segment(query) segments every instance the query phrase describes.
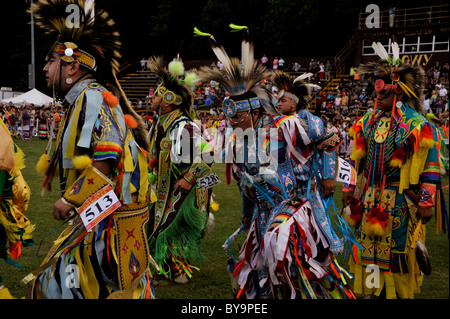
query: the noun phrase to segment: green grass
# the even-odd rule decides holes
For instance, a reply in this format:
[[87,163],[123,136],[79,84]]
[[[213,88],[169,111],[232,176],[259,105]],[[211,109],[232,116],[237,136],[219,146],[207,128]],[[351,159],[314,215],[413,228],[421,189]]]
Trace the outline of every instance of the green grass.
[[[222,247],[224,241],[240,226],[240,197],[236,184],[232,181],[230,185],[226,184],[224,164],[215,164],[214,168],[222,182],[214,188],[215,199],[220,205],[219,211],[215,213],[215,227],[202,242],[202,251],[207,260],[195,266],[200,267],[200,271],[194,271],[194,276],[186,285],[156,285],[155,290],[156,297],[160,299],[232,299],[231,278],[227,269],[226,254]],[[54,191],[41,198],[40,191],[40,183],[42,179],[35,169],[35,164],[45,149],[47,143],[36,138],[31,141],[14,140],[25,151],[27,167],[23,170],[23,174],[31,189],[32,193],[29,208],[26,214],[36,226],[34,234],[35,246],[22,248],[22,256],[17,260],[23,267],[19,269],[0,261],[0,273],[6,285],[15,297],[27,297],[30,285],[24,285],[20,283],[21,279],[39,266],[52,244],[62,230],[62,228],[50,233],[63,222],[54,220],[51,213],[53,204],[58,198],[58,190],[56,180],[53,184]],[[436,234],[434,217],[428,224],[426,242],[431,261],[432,271],[431,276],[425,276],[421,291],[415,298],[422,299],[449,299],[449,242],[445,233]],[[242,244],[245,239],[245,234],[241,234],[231,246],[237,259],[239,250],[237,243]],[[335,196],[336,208],[341,209],[341,194],[339,184]],[[347,268],[347,261],[343,261],[342,255],[338,257],[342,265]],[[449,184],[449,180],[446,176],[443,181],[444,186]],[[42,240],[42,246],[37,254],[38,246]],[[446,201],[448,204],[448,190],[446,190]]]

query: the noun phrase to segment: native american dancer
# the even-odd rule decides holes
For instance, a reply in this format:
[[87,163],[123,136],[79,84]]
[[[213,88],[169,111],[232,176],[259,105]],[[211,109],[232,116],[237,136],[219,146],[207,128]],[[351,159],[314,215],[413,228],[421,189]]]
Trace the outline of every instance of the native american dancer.
[[149,201],[146,154],[148,147],[145,128],[142,120],[131,108],[116,78],[118,50],[117,34],[112,28],[113,22],[104,11],[94,7],[93,1],[74,1],[75,9],[80,15],[80,25],[75,28],[67,17],[67,1],[36,1],[31,9],[35,17],[36,23],[47,31],[60,33],[48,54],[48,62],[44,68],[48,85],[62,101],[64,112],[57,138],[55,151],[48,162],[45,153],[38,164],[38,170],[46,172],[42,188],[50,191],[53,176],[59,175],[62,197],[53,206],[53,218],[68,221],[67,227],[59,236],[40,267],[23,279],[24,283],[33,280],[31,298],[97,299],[104,298],[154,298],[152,278],[149,266],[150,258],[145,232],[145,225],[149,218],[148,205]]
[[185,283],[193,274],[193,264],[203,260],[201,252],[201,239],[209,231],[214,219],[209,210],[212,184],[208,185],[200,185],[197,181],[218,180],[211,168],[213,150],[211,145],[202,139],[202,129],[200,123],[194,122],[193,109],[193,94],[191,89],[197,82],[195,73],[191,72],[184,73],[184,64],[178,60],[171,62],[166,69],[161,58],[152,58],[149,62],[149,69],[157,75],[161,82],[155,92],[151,107],[157,114],[149,134],[150,145],[149,162],[151,187],[156,196],[156,201],[151,204],[151,220],[148,226],[149,244],[151,253],[159,267],[159,273],[164,277],[177,283]]
[[[24,179],[21,170],[25,168],[24,155],[23,151],[13,142],[10,133],[2,119],[0,117],[0,224],[0,257],[8,264],[18,268],[23,267],[15,261],[21,254],[22,247],[33,245],[32,233],[35,227],[24,214],[27,211],[31,193],[28,185]],[[8,290],[3,283],[0,273],[0,299],[12,298]]]
[[[204,67],[199,70],[199,78],[207,81],[214,80],[230,93],[230,97],[223,102],[223,111],[234,131],[233,136],[227,150],[227,183],[233,177],[237,182],[242,197],[242,226],[249,231],[240,253],[240,261],[234,264],[234,292],[237,298],[353,298],[345,270],[337,264],[331,253],[343,250],[343,243],[334,235],[322,202],[318,201],[314,204],[308,200],[308,193],[319,192],[319,188],[309,185],[313,175],[310,159],[313,155],[311,144],[315,142],[304,128],[298,116],[281,116],[273,105],[271,92],[261,85],[262,81],[270,77],[270,71],[253,59],[253,44],[247,40],[248,29],[244,26],[245,34],[242,44],[242,73],[239,64],[239,59],[234,58],[230,59],[224,49],[212,35],[194,29],[195,35],[208,36],[212,47],[219,60],[223,62],[225,73]],[[317,204],[323,208],[316,214],[313,207]],[[331,151],[336,145],[324,149]]]
[[[343,185],[343,205],[347,206],[349,224],[356,229],[358,240],[362,248],[354,247],[350,265],[351,272],[355,274],[354,293],[375,297],[380,296],[381,292],[385,293],[386,298],[414,298],[414,294],[419,292],[424,273],[428,274],[430,270],[425,247],[423,245],[425,238],[425,224],[432,216],[432,210],[436,205],[436,218],[438,227],[446,226],[441,211],[445,207],[440,178],[436,127],[421,115],[421,97],[424,79],[424,71],[419,67],[403,64],[399,58],[399,48],[396,42],[392,43],[392,56],[388,55],[383,45],[374,42],[372,46],[381,59],[376,63],[370,63],[359,68],[360,74],[376,74],[378,78],[375,83],[377,95],[374,110],[364,115],[351,129],[354,140],[351,161],[358,173],[362,173],[358,198],[354,198],[355,186]],[[366,278],[376,270],[379,275],[376,279],[377,283],[366,284]]]
[[438,132],[439,140],[439,145],[438,145],[440,165],[440,172],[441,176],[447,175],[449,170],[449,151],[448,144],[449,146],[448,126],[447,129],[444,125],[444,121],[441,119],[441,115],[438,119],[435,114],[431,113],[427,113],[426,116],[427,119],[434,124],[435,124]]

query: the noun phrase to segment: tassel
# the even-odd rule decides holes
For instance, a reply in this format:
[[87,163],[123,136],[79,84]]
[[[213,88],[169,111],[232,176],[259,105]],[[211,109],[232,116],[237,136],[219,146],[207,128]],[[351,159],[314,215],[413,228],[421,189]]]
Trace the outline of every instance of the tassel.
[[431,149],[436,143],[434,139],[432,128],[430,124],[431,123],[426,122],[422,127],[420,134],[419,146],[426,147],[426,148]]
[[49,166],[49,162],[47,159],[47,150],[45,153],[41,155],[37,163],[36,164],[36,168],[37,172],[43,175],[45,174]]
[[213,212],[217,212],[219,209],[219,203],[212,201],[211,200],[210,207]]
[[351,205],[350,206],[349,226],[354,227],[361,221],[363,215],[364,209],[364,208],[360,199],[359,198],[356,202]]
[[[212,230],[214,228],[215,222],[215,218],[213,214],[211,213],[209,213],[209,216],[207,224],[205,229],[204,232],[203,236],[207,236]],[[219,205],[216,203],[215,203],[215,204]],[[211,206],[212,208],[212,205]]]
[[9,244],[9,252],[11,253],[12,259],[13,261],[17,259],[21,254],[21,246],[22,242],[20,241],[18,241],[18,242],[14,244],[12,243]]
[[365,137],[363,133],[361,128],[358,127],[355,131],[355,139],[354,137],[355,145],[355,150],[353,155],[352,153],[352,160],[356,161],[361,159],[366,156],[366,152]]
[[400,146],[394,153],[391,161],[390,164],[392,167],[396,167],[401,168],[406,161],[406,152],[403,147]]
[[365,232],[370,236],[384,236],[384,230],[387,224],[389,217],[389,213],[383,209],[380,205],[372,207],[366,217],[368,222],[365,225]]
[[74,168],[77,170],[83,170],[87,168],[92,162],[92,160],[89,156],[85,155],[80,155],[82,156],[77,156],[72,159],[72,163]]
[[149,168],[156,168],[158,165],[158,161],[157,159],[153,159],[153,158],[149,160],[149,165],[148,163]]
[[136,119],[131,115],[129,114],[125,114],[124,117],[125,122],[128,127],[134,129],[138,127],[138,123]]
[[118,99],[113,93],[108,91],[104,91],[102,94],[104,99],[109,107],[112,108],[118,105],[119,104],[119,100]]

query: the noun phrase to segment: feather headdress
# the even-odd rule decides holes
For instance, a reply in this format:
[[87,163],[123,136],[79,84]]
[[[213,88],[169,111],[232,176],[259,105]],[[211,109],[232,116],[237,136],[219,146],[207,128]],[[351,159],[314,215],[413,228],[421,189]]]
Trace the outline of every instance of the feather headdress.
[[43,29],[46,34],[55,35],[56,40],[50,49],[49,54],[54,53],[58,54],[62,61],[69,63],[78,60],[81,66],[95,75],[96,80],[114,93],[119,98],[119,102],[124,114],[132,116],[138,124],[132,131],[137,143],[147,151],[149,147],[145,126],[142,119],[130,106],[117,78],[116,74],[119,69],[119,64],[118,60],[121,56],[119,52],[120,47],[119,34],[114,28],[114,22],[104,10],[96,8],[93,0],[39,0],[34,2],[30,9],[34,17],[36,25]]
[[197,75],[193,72],[185,72],[183,63],[178,60],[170,62],[167,68],[165,67],[161,57],[151,57],[148,63],[149,69],[159,77],[160,83],[155,93],[162,97],[165,102],[171,104],[175,105],[185,113],[185,115],[194,120],[193,104],[194,94],[191,88],[197,84]]
[[306,73],[296,77],[290,75],[284,71],[276,70],[274,73],[272,80],[274,84],[280,91],[278,95],[278,99],[280,99],[285,95],[289,96],[289,94],[294,95],[295,98],[291,97],[297,104],[298,111],[307,107],[311,89],[312,85],[305,82],[304,80],[313,75],[310,73]]
[[[258,61],[254,59],[253,43],[249,40],[247,27],[231,24],[230,27],[234,30],[244,30],[244,35],[241,46],[242,52],[241,61],[235,57],[230,58],[223,47],[212,34],[199,31],[195,26],[194,31],[194,35],[199,36],[208,36],[211,47],[216,56],[224,65],[223,71],[216,69],[212,70],[208,67],[204,66],[199,69],[198,76],[200,80],[209,81],[213,80],[220,84],[230,94],[230,98],[225,100],[223,106],[225,115],[231,117],[237,112],[245,111],[260,107],[262,105],[267,112],[273,115],[280,115],[273,105],[271,91],[260,83],[271,76],[270,71]],[[242,62],[242,67],[239,63]]]
[[383,90],[385,84],[386,85],[391,86],[397,94],[399,93],[403,93],[402,101],[410,107],[423,114],[422,97],[423,93],[422,89],[424,84],[425,76],[423,69],[419,66],[410,65],[402,62],[399,55],[400,51],[398,44],[396,42],[392,42],[391,46],[392,52],[392,56],[389,55],[383,45],[379,42],[375,42],[371,45],[375,52],[381,59],[377,62],[372,62],[361,65],[358,69],[359,74],[372,74],[383,81],[379,81],[379,86],[375,85],[375,89]]

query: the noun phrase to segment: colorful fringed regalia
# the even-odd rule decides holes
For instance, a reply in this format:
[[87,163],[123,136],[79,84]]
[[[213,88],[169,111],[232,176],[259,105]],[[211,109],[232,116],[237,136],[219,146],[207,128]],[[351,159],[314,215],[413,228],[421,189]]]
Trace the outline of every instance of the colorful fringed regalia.
[[[324,204],[320,199],[318,187],[311,186],[311,180],[314,175],[312,163],[313,153],[312,144],[322,139],[323,135],[315,136],[313,127],[307,132],[299,116],[281,116],[272,104],[271,92],[261,85],[262,80],[270,77],[270,71],[253,59],[253,44],[247,40],[248,29],[244,26],[245,35],[242,44],[242,73],[239,59],[230,59],[224,49],[212,35],[195,30],[196,35],[209,36],[211,45],[219,60],[223,63],[225,73],[204,67],[199,70],[199,77],[205,81],[216,80],[231,96],[223,102],[223,111],[235,130],[226,151],[227,173],[227,181],[236,180],[241,194],[242,212],[242,226],[248,229],[247,237],[240,251],[239,261],[234,261],[230,268],[233,272],[233,292],[236,298],[242,299],[261,298],[354,298],[350,288],[350,276],[337,262],[332,253],[342,251],[343,244],[333,231]],[[254,114],[258,114],[257,120],[247,129],[235,126]],[[332,152],[331,142],[330,147],[324,149]],[[234,29],[239,26],[231,25]]]
[[436,125],[438,133],[439,140],[438,151],[439,149],[440,170],[441,176],[447,175],[449,171],[449,151],[448,144],[449,146],[448,126],[447,128],[443,125],[443,121],[432,113],[427,113],[426,117],[430,122]]
[[[151,221],[148,226],[149,244],[151,253],[159,267],[160,278],[178,283],[185,283],[193,274],[193,270],[198,268],[193,265],[204,260],[201,250],[201,240],[210,229],[214,218],[210,210],[210,205],[212,186],[198,184],[202,180],[216,178],[211,168],[213,157],[212,146],[202,138],[202,127],[195,119],[193,115],[193,93],[191,89],[197,82],[195,73],[188,72],[184,73],[184,64],[180,61],[172,61],[166,69],[161,58],[152,58],[149,62],[149,69],[157,75],[161,81],[155,92],[157,98],[174,108],[169,111],[164,111],[165,107],[159,106],[158,115],[153,121],[153,125],[149,133],[150,146],[149,159],[149,178],[155,198],[151,205]],[[188,192],[183,192],[176,188],[176,184],[180,179],[188,182],[192,186]]]
[[[0,257],[8,264],[18,268],[23,267],[15,261],[21,254],[22,247],[33,245],[32,233],[35,227],[25,215],[28,208],[31,193],[27,183],[24,179],[21,170],[25,168],[24,155],[23,151],[13,142],[10,133],[2,119],[0,117],[0,224]],[[0,299],[8,298],[12,297],[4,286],[0,273]]]
[[[143,122],[127,103],[115,76],[117,69],[117,34],[111,29],[113,22],[103,10],[95,10],[92,2],[74,1],[80,11],[81,19],[79,28],[69,28],[66,19],[66,1],[37,1],[31,8],[38,24],[45,29],[59,32],[58,39],[51,49],[50,54],[57,54],[67,63],[77,60],[91,73],[100,77],[105,86],[92,77],[79,80],[66,92],[57,92],[64,94],[62,103],[64,112],[53,155],[47,161],[47,155],[42,155],[38,168],[45,174],[42,189],[51,190],[52,177],[59,175],[63,202],[73,208],[73,215],[68,221],[67,226],[55,241],[40,267],[24,278],[23,283],[33,281],[31,298],[64,299],[140,298],[145,299],[154,298],[152,275],[148,266],[151,261],[145,233],[145,226],[149,216],[148,206],[149,200],[146,153],[148,146]],[[94,166],[105,161],[113,164],[113,168],[108,177]]]
[[[354,293],[378,296],[384,290],[387,298],[414,298],[414,294],[419,292],[424,273],[430,271],[422,264],[427,264],[426,255],[418,252],[418,247],[424,247],[425,237],[425,227],[416,215],[418,207],[435,207],[436,215],[437,231],[445,227],[446,213],[439,172],[438,141],[436,128],[419,113],[423,80],[423,69],[401,63],[398,54],[398,46],[394,41],[392,45],[393,57],[389,56],[381,43],[374,43],[373,48],[381,58],[380,62],[361,66],[360,73],[376,74],[379,78],[375,83],[376,92],[384,97],[394,92],[393,104],[390,113],[377,108],[378,98],[372,112],[366,114],[349,130],[354,142],[350,161],[361,175],[360,184],[360,196],[350,208],[348,219],[349,224],[355,227],[361,249],[355,246],[350,261],[351,272],[355,274]],[[374,273],[374,266],[380,272],[375,283],[367,285],[366,278]],[[344,185],[343,191],[354,191],[354,186]]]

